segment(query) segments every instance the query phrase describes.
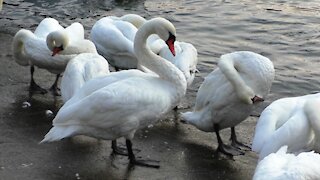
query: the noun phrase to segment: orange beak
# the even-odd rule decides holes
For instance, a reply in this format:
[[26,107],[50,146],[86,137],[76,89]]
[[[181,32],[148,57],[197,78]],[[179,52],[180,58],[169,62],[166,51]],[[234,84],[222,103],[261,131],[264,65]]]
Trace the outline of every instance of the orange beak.
[[167,39],[166,43],[168,46],[168,47],[173,55],[174,57],[175,55],[175,51],[174,44],[176,37],[170,33],[168,40]]

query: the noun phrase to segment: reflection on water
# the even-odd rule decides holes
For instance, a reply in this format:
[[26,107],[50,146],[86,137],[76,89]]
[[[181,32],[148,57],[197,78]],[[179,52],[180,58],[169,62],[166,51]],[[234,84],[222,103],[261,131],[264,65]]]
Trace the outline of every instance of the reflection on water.
[[[13,35],[20,28],[34,29],[44,17],[54,17],[65,26],[77,21],[83,23],[88,36],[93,24],[103,16],[114,15],[118,16],[129,13],[136,13],[148,18],[159,16],[166,18],[173,22],[177,29],[177,40],[192,43],[197,48],[200,60],[198,67],[200,71],[188,94],[193,101],[197,89],[206,75],[213,70],[220,55],[234,51],[245,50],[253,51],[269,57],[273,61],[276,71],[276,77],[269,98],[265,103],[269,103],[273,100],[285,96],[293,96],[311,93],[320,89],[320,74],[318,70],[320,66],[320,38],[319,13],[320,3],[315,0],[306,2],[302,0],[292,1],[280,0],[282,1],[248,0],[231,1],[223,0],[178,0],[174,1],[168,0],[74,0],[65,1],[59,0],[6,0],[0,15],[0,32],[9,29]],[[234,169],[227,164],[223,165],[228,168]],[[209,151],[205,148],[200,147],[204,151]],[[217,166],[211,163],[212,167]],[[187,144],[184,146],[192,146]]]

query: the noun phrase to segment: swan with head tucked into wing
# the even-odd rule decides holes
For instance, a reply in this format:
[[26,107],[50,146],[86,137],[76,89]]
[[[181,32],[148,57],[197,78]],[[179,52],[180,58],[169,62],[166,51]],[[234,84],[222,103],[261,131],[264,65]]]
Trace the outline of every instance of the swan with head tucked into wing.
[[314,151],[308,152],[303,152],[297,155],[287,153],[287,146],[283,146],[276,152],[270,154],[261,161],[260,161],[257,166],[252,180],[311,180],[320,179],[320,154],[313,152]]
[[219,144],[217,150],[218,151],[230,156],[243,154],[244,153],[231,146],[224,145],[219,133],[220,130],[226,128],[231,127],[231,135],[232,145],[244,145],[237,141],[234,127],[248,117],[256,102],[262,101],[268,93],[271,87],[272,82],[274,78],[274,69],[273,64],[268,58],[252,52],[246,51],[240,51],[222,55],[218,63],[218,68],[216,69],[207,76],[197,92],[196,103],[193,111],[182,113],[182,116],[185,122],[195,126],[202,131],[211,132],[215,132]]
[[57,74],[55,82],[50,89],[57,95],[58,94],[57,85],[60,75],[64,70],[69,60],[79,54],[84,52],[97,53],[95,46],[92,42],[84,39],[84,27],[79,23],[74,23],[66,28],[64,29],[59,23],[59,22],[52,18],[46,18],[40,22],[40,23],[33,34],[30,30],[23,29],[19,30],[14,37],[13,42],[13,53],[15,61],[20,65],[25,66],[30,66],[31,77],[30,86],[30,91],[39,91],[46,94],[46,90],[36,84],[33,77],[34,71],[34,66],[45,69],[52,73]]
[[320,137],[320,115],[319,111],[320,103],[320,93],[302,96],[285,98],[283,98],[275,101],[263,110],[256,126],[255,133],[252,145],[252,150],[259,153],[259,159],[262,159],[271,153],[278,151],[282,146],[286,145],[288,148],[288,152],[293,153],[299,153],[303,151],[311,150],[315,148]]
[[90,36],[92,40],[96,46],[99,53],[106,58],[109,62],[116,70],[121,69],[137,69],[137,59],[134,54],[133,43],[137,30],[137,28],[144,24],[146,20],[142,17],[138,15],[132,14],[128,14],[121,17],[110,16],[102,18],[96,22],[92,28]]
[[136,159],[132,151],[132,144],[131,140],[137,130],[155,122],[164,115],[175,107],[186,92],[186,80],[182,73],[176,66],[157,55],[153,53],[147,45],[147,38],[152,34],[156,34],[166,42],[174,55],[174,44],[176,31],[172,23],[162,18],[155,18],[146,22],[138,31],[134,40],[134,51],[139,62],[144,66],[153,71],[156,75],[145,73],[139,70],[128,70],[111,73],[104,77],[94,78],[83,85],[70,100],[65,103],[59,111],[53,121],[53,127],[45,136],[42,142],[46,142],[57,141],[62,139],[80,134],[108,140],[114,140],[121,137],[125,137],[130,163],[133,164],[151,167],[158,167],[160,166],[147,164]]

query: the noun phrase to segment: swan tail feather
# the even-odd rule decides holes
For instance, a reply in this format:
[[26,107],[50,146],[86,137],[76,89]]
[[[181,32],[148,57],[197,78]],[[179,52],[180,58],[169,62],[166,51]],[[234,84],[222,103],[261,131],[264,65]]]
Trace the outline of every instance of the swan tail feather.
[[189,124],[195,124],[194,122],[198,121],[201,117],[201,114],[200,114],[196,112],[184,112],[186,113],[181,113],[181,115],[183,119],[183,121]]
[[44,138],[39,144],[49,142],[58,141],[64,138],[69,137],[74,135],[76,130],[75,127],[71,126],[56,126],[52,128],[51,128],[49,132],[46,134]]

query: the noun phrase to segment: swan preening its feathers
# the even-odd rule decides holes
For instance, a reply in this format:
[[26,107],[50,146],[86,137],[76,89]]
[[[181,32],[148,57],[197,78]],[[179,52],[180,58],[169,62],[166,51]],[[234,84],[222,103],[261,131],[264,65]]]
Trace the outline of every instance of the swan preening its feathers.
[[238,152],[233,152],[231,147],[223,144],[219,134],[220,130],[225,128],[232,127],[232,139],[235,144],[237,142],[233,126],[235,126],[248,117],[255,103],[263,100],[269,92],[274,76],[274,68],[272,63],[268,58],[252,52],[242,51],[222,55],[218,63],[218,68],[209,74],[205,79],[198,91],[196,99],[196,103],[193,111],[184,113],[181,115],[186,122],[195,126],[199,129],[208,132],[216,132],[219,145],[217,150],[229,155],[238,155]]
[[287,146],[283,146],[275,152],[270,154],[261,161],[257,165],[254,176],[253,175],[253,180],[311,180],[320,179],[320,154],[313,152],[314,151],[308,152],[303,152],[297,155],[287,153]]
[[152,34],[157,34],[159,37],[168,42],[168,46],[173,49],[176,32],[174,26],[168,21],[162,18],[154,18],[145,23],[138,31],[134,40],[134,51],[139,62],[144,66],[158,75],[156,76],[136,70],[130,70],[110,73],[107,76],[93,79],[84,84],[82,88],[78,90],[72,98],[64,104],[57,114],[53,122],[53,127],[41,142],[46,142],[57,141],[63,138],[81,134],[109,140],[114,140],[120,137],[125,137],[129,156],[131,163],[141,165],[147,165],[136,160],[131,148],[131,140],[137,130],[154,122],[177,105],[186,92],[186,81],[181,71],[172,64],[152,52],[146,44],[147,38]]
[[54,19],[50,18],[46,18],[40,22],[34,33],[26,29],[22,29],[15,34],[13,41],[13,53],[15,61],[22,66],[31,66],[31,76],[30,89],[40,90],[43,94],[45,90],[41,88],[35,83],[33,78],[34,66],[45,69],[52,73],[57,74],[56,80],[52,87],[53,90],[56,91],[58,79],[65,68],[69,60],[81,53],[87,52],[92,53],[97,53],[96,49],[93,43],[84,39],[84,31],[83,26],[79,23],[74,23],[65,29]]
[[297,153],[314,149],[316,143],[320,136],[320,116],[319,112],[320,102],[320,93],[314,94],[296,97],[284,98],[277,100],[270,104],[262,113],[257,123],[252,146],[252,150],[259,153],[259,159],[262,159],[271,153],[277,152],[282,146],[286,145],[288,148],[288,152],[293,153]]

